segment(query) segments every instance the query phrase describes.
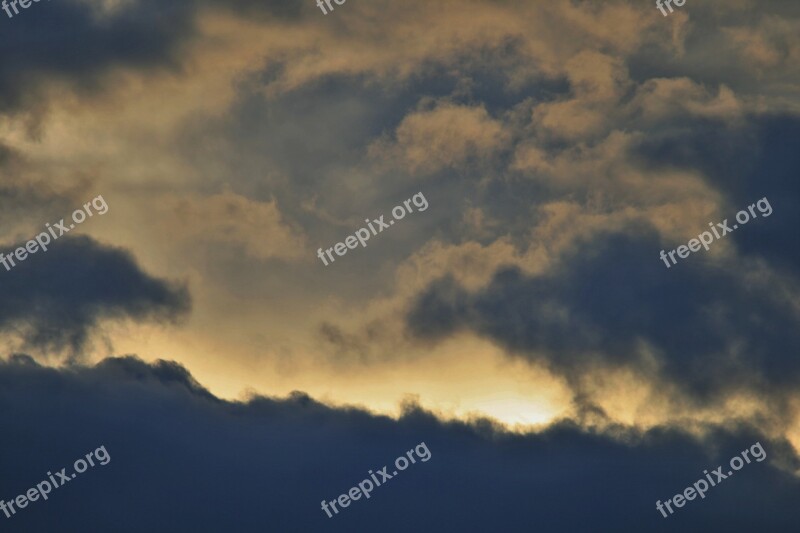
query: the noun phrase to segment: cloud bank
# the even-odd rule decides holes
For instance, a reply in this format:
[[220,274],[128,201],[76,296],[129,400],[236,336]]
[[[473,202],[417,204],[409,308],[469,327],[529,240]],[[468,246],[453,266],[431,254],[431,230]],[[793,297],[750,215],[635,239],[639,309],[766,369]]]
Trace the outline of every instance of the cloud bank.
[[[10,519],[1,516],[4,531],[44,531],[57,520],[64,531],[109,530],[123,532],[156,531],[358,531],[379,525],[387,531],[529,531],[531,526],[549,532],[597,529],[620,531],[703,531],[711,524],[721,530],[784,531],[799,518],[793,502],[800,494],[800,485],[780,467],[797,464],[785,441],[768,441],[746,426],[712,427],[702,443],[675,428],[663,428],[636,435],[622,431],[617,438],[589,433],[566,421],[536,435],[508,435],[487,423],[444,423],[410,404],[397,422],[353,409],[331,409],[298,392],[285,399],[255,397],[244,403],[223,402],[207,392],[178,364],[162,361],[150,365],[131,357],[110,359],[93,367],[78,366],[57,370],[41,367],[27,356],[18,355],[0,365],[0,403],[9,437],[0,443],[0,497],[9,499],[87,451],[104,445],[112,459],[108,466],[94,468],[53,493],[48,501],[33,503]],[[760,438],[769,460],[749,465],[701,500],[693,501],[666,520],[655,510],[655,501],[666,499]],[[332,499],[423,440],[433,456],[391,480],[368,500],[361,499],[330,519],[320,508],[321,499]]]

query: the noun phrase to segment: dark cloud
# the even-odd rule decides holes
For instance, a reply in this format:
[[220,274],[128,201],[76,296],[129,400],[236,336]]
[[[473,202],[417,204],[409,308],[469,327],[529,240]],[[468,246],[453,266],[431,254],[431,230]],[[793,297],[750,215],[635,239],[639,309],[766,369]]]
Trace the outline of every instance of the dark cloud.
[[[576,252],[565,257],[553,274],[530,277],[511,267],[497,272],[486,288],[470,293],[447,277],[434,283],[418,297],[407,317],[409,330],[418,337],[430,339],[445,337],[460,329],[470,329],[501,343],[513,352],[541,359],[568,376],[580,373],[599,360],[610,366],[643,366],[640,349],[642,340],[654,348],[668,378],[700,397],[748,383],[754,385],[763,377],[772,385],[794,386],[800,376],[800,365],[794,355],[800,348],[800,336],[794,326],[793,310],[776,295],[742,283],[734,265],[720,267],[695,254],[668,269],[658,256],[663,246],[654,231],[644,225],[627,233],[599,234],[580,244]],[[749,354],[745,360],[735,355],[742,352]]]
[[25,105],[35,106],[37,96],[29,91],[36,86],[36,78],[45,75],[63,79],[85,89],[91,89],[98,81],[97,75],[112,67],[147,67],[166,66],[173,62],[176,46],[191,33],[191,14],[188,3],[180,1],[165,4],[149,1],[140,1],[131,4],[107,18],[95,18],[88,3],[66,2],[42,2],[25,9],[10,19],[1,12],[3,29],[0,33],[0,47],[5,50],[0,73],[0,109],[8,110]]
[[800,166],[800,155],[793,140],[800,136],[800,119],[786,115],[768,115],[761,117],[752,117],[738,127],[722,129],[720,123],[712,121],[686,121],[680,126],[665,129],[644,139],[635,151],[648,165],[700,171],[713,187],[723,195],[727,211],[724,215],[732,222],[738,211],[766,197],[774,211],[768,218],[760,218],[727,237],[735,240],[738,250],[747,256],[764,258],[770,265],[790,271],[796,281],[800,276],[800,249],[797,245],[797,228],[800,223],[800,189],[797,185],[797,171]]
[[182,63],[182,47],[197,35],[196,16],[201,7],[235,10],[249,17],[293,19],[310,9],[297,2],[234,0],[177,0],[166,3],[153,0],[126,2],[102,15],[97,6],[87,2],[62,0],[35,4],[10,18],[0,10],[0,49],[4,50],[0,70],[0,111],[28,110],[33,111],[40,107],[38,88],[45,79],[52,81],[57,79],[71,83],[73,88],[88,95],[102,87],[102,74],[116,68],[180,70]]
[[[83,346],[93,329],[104,319],[161,320],[173,321],[189,311],[190,297],[185,287],[157,279],[143,272],[129,253],[121,249],[105,246],[85,236],[75,237],[63,236],[45,252],[39,251],[29,256],[10,270],[0,269],[0,331],[20,333],[30,346],[58,350],[66,349],[77,350]],[[25,243],[19,243],[11,250],[2,250],[6,254]]]
[[[331,409],[298,392],[284,400],[256,398],[246,403],[231,403],[211,397],[176,364],[160,362],[149,366],[133,358],[113,359],[91,368],[77,366],[62,370],[41,367],[24,355],[0,364],[0,408],[4,414],[4,438],[0,440],[0,498],[7,501],[46,478],[46,471],[57,471],[102,445],[112,458],[108,466],[97,465],[52,493],[49,500],[33,502],[10,519],[0,514],[3,531],[98,531],[133,532],[366,531],[378,528],[386,532],[497,531],[690,531],[752,531],[787,532],[800,517],[795,501],[800,495],[798,483],[774,465],[797,465],[785,442],[772,442],[744,428],[727,431],[712,428],[703,444],[676,430],[654,430],[625,444],[563,423],[535,436],[508,435],[485,424],[443,423],[411,405],[398,422],[356,410]],[[706,499],[692,501],[666,520],[656,511],[655,502],[672,496],[759,440],[769,460],[751,463],[708,493]],[[415,464],[330,520],[320,508],[321,499],[331,500],[424,440],[432,459]]]
[[[790,54],[791,45],[777,30],[781,25],[775,25],[776,20],[786,24],[788,29],[800,16],[800,8],[796,3],[779,0],[766,0],[755,3],[743,3],[736,5],[726,2],[709,2],[686,9],[690,22],[681,30],[686,32],[684,44],[679,53],[665,47],[664,43],[646,42],[631,54],[628,64],[632,78],[638,81],[656,78],[679,78],[685,76],[702,85],[712,87],[724,84],[735,89],[738,94],[766,96],[783,93],[792,98],[796,91],[796,83],[799,79]],[[765,49],[776,44],[774,49],[788,68],[774,68],[776,64],[768,65],[769,60],[750,63],[743,60],[742,43],[732,39],[732,30],[744,29],[755,30],[766,25],[772,27],[758,36],[764,41],[759,45]],[[657,25],[657,31],[666,32],[674,31],[674,25]],[[754,76],[754,71],[762,68],[766,71]],[[797,35],[789,30],[786,35]],[[794,83],[787,84],[788,79]]]

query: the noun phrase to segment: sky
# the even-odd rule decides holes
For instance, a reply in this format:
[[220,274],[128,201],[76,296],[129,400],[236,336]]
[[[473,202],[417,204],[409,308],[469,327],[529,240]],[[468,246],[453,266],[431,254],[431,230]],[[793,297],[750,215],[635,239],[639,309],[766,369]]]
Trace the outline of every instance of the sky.
[[[0,9],[0,249],[0,349],[0,502],[7,502],[102,445],[112,459],[72,478],[69,485],[0,517],[0,531],[218,532],[489,531],[790,531],[800,518],[800,247],[800,150],[800,3],[784,0],[687,0],[682,6],[637,0],[351,0],[320,7],[312,0],[56,0]],[[738,454],[765,452],[708,493],[662,513],[659,506]],[[320,502],[331,502],[400,456],[418,459],[390,482],[331,514]]]

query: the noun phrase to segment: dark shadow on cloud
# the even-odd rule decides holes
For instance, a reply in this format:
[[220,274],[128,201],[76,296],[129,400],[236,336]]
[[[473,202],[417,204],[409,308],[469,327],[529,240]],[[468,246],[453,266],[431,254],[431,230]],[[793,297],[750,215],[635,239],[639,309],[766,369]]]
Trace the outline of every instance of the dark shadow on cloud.
[[295,19],[311,9],[300,2],[235,0],[175,0],[168,2],[153,0],[138,0],[127,2],[103,15],[98,15],[88,2],[62,0],[35,3],[11,18],[0,10],[0,49],[5,50],[0,65],[0,112],[39,108],[37,88],[42,80],[50,77],[71,83],[73,88],[88,95],[102,86],[101,75],[114,69],[123,68],[142,70],[159,69],[180,70],[185,45],[197,36],[196,17],[202,8],[212,8],[230,10],[248,17]]
[[770,265],[790,273],[796,280],[800,278],[800,249],[797,229],[800,225],[800,188],[797,183],[800,170],[800,155],[795,142],[800,136],[800,118],[787,116],[772,115],[747,119],[741,126],[728,128],[716,121],[690,120],[679,126],[667,128],[646,137],[635,151],[651,167],[672,167],[701,172],[713,187],[725,197],[728,210],[723,216],[733,225],[736,213],[766,197],[774,210],[768,218],[758,217],[726,237],[736,241],[737,250],[745,256],[762,258]]
[[[774,466],[798,464],[785,442],[768,440],[744,427],[727,431],[711,428],[706,442],[700,442],[677,430],[657,429],[632,439],[627,444],[603,435],[587,433],[571,423],[561,423],[537,435],[504,434],[489,423],[442,423],[426,412],[409,405],[399,422],[353,409],[332,409],[298,392],[285,399],[256,398],[241,404],[214,399],[175,364],[162,362],[150,365],[132,358],[110,360],[91,368],[75,366],[59,370],[42,367],[25,355],[0,363],[0,400],[5,438],[0,439],[0,498],[7,501],[64,467],[70,472],[74,460],[103,445],[112,459],[106,466],[96,465],[50,494],[48,501],[34,501],[9,519],[0,514],[3,531],[126,532],[305,532],[314,531],[459,532],[463,531],[546,532],[605,531],[623,532],[700,531],[730,531],[788,532],[800,518],[798,482]],[[768,460],[749,464],[709,492],[704,500],[694,500],[665,520],[656,509],[655,502],[669,498],[756,442],[761,442]],[[332,500],[386,465],[391,476],[394,460],[423,441],[432,455],[426,462],[419,461],[329,519],[319,506],[322,499]]]
[[598,235],[581,244],[549,275],[529,277],[515,268],[500,269],[486,288],[469,293],[448,277],[431,284],[418,298],[406,317],[410,333],[420,338],[437,340],[466,328],[497,341],[514,353],[544,362],[567,377],[577,377],[597,362],[608,366],[645,368],[640,349],[643,341],[653,348],[666,377],[698,399],[705,399],[743,384],[757,385],[762,377],[772,386],[794,387],[800,377],[800,363],[794,355],[800,350],[800,338],[792,310],[774,296],[743,285],[733,265],[720,266],[704,260],[700,251],[668,269],[658,256],[662,246],[654,229],[645,227],[625,233]]
[[[63,236],[45,252],[39,251],[29,256],[10,270],[0,269],[0,332],[21,334],[29,346],[57,351],[68,349],[74,352],[82,348],[92,332],[102,320],[117,319],[175,321],[190,310],[190,296],[186,287],[152,277],[142,271],[131,254],[122,249],[103,245],[86,236],[73,237]],[[2,250],[6,254],[25,244],[20,242],[10,250]]]
[[[729,190],[730,202],[733,210],[742,210],[766,196],[774,211],[768,218],[759,218],[749,222],[733,234],[738,250],[747,256],[761,257],[771,265],[790,271],[795,280],[800,279],[800,242],[798,230],[800,222],[800,152],[797,148],[797,140],[800,136],[800,118],[773,116],[759,119],[754,126],[756,142],[749,150],[755,155],[753,165],[745,167],[741,177],[736,182],[737,186]],[[722,176],[714,176],[719,182],[720,189],[725,190]],[[731,211],[731,220],[736,215]]]
[[115,12],[111,17],[95,18],[88,4],[66,1],[36,3],[11,19],[3,20],[3,30],[0,34],[0,47],[6,51],[0,70],[0,109],[8,110],[25,105],[36,105],[35,96],[30,91],[36,84],[35,79],[42,75],[54,76],[74,83],[75,88],[92,89],[98,81],[97,75],[113,67],[146,68],[174,66],[174,55],[180,42],[192,33],[192,25],[190,4],[183,1],[161,3],[148,0],[133,2]]
[[[733,5],[725,2],[707,2],[688,9],[691,24],[685,26],[686,36],[680,51],[676,51],[671,40],[645,42],[634,51],[627,62],[633,79],[640,82],[647,79],[687,77],[706,87],[716,87],[724,83],[739,95],[748,96],[761,96],[779,90],[788,94],[792,91],[790,84],[785,82],[792,79],[791,72],[768,66],[770,61],[758,61],[761,65],[755,66],[742,51],[743,45],[732,35],[731,28],[761,29],[762,33],[752,39],[765,49],[775,48],[781,60],[788,60],[791,45],[782,38],[774,22],[778,20],[787,25],[794,23],[800,18],[800,4],[781,0],[763,0],[756,3]],[[667,34],[672,30],[669,24],[656,28],[656,32]],[[760,67],[765,69],[767,75],[752,75]],[[644,11],[650,11],[650,4],[641,4]]]

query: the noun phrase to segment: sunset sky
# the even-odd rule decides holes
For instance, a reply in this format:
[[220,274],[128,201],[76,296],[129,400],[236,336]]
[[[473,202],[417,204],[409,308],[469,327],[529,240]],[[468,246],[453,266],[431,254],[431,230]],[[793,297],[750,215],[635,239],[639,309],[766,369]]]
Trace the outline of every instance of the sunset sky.
[[[34,3],[11,18],[0,13],[0,251],[7,255],[100,196],[108,206],[0,276],[0,499],[8,500],[102,444],[113,459],[9,518],[0,513],[0,531],[194,532],[527,531],[792,531],[800,517],[800,184],[800,3],[792,0],[688,0],[664,16],[652,0],[348,0],[326,14],[311,0],[58,0]],[[320,507],[424,440],[433,457],[329,519]],[[664,519],[655,507],[758,441],[768,460],[748,464],[732,479]],[[317,256],[383,215],[392,225],[326,265]],[[667,266],[659,253],[675,250],[726,220],[731,232]],[[404,216],[395,222],[391,211],[416,195],[428,204]],[[748,223],[735,219],[751,205]]]

